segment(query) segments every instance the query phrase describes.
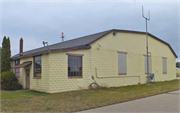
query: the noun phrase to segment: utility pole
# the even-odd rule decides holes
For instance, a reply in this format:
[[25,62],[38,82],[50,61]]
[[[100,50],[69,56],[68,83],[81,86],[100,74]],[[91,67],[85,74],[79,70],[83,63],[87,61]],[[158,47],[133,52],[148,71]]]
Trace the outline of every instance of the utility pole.
[[146,24],[146,44],[147,48],[146,46],[147,50],[147,71],[148,77],[148,81],[147,85],[151,85],[149,83],[149,61],[148,58],[149,60],[148,51],[148,34],[147,30],[148,32],[147,25],[147,19],[149,21],[150,20],[150,11],[148,11],[149,17],[149,18],[148,18],[144,16],[143,7],[142,5],[142,15],[144,19],[145,17]]

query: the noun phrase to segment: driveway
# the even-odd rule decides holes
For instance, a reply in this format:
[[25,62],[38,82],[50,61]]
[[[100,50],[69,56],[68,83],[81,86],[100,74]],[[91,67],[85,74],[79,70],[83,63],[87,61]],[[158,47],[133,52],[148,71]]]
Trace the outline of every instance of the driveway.
[[136,113],[143,112],[163,112],[176,113],[180,113],[180,90],[176,90],[178,91],[174,91],[166,93],[153,96],[144,98],[131,101],[121,103],[107,106],[99,108],[87,110],[79,112],[77,113],[89,113],[94,112],[92,113],[102,112],[106,112],[110,113],[115,112],[138,112]]

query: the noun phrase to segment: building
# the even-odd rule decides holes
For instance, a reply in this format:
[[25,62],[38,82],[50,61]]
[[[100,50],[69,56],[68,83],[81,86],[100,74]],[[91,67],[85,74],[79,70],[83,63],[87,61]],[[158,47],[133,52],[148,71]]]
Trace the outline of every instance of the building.
[[[108,87],[114,87],[130,85],[136,84],[140,83],[143,84],[147,83],[147,69],[146,65],[147,61],[146,50],[146,33],[144,32],[121,30],[114,29],[90,35],[67,41],[36,49],[24,52],[23,51],[23,41],[21,38],[20,45],[20,53],[12,57],[11,56],[13,70],[18,78],[24,89],[28,88],[27,89],[51,93],[85,89],[87,89],[91,83],[96,82],[99,86]],[[172,80],[176,78],[176,72],[175,63],[177,56],[169,44],[149,33],[149,62],[149,67],[150,73],[154,73],[155,77],[155,81],[161,81]]]

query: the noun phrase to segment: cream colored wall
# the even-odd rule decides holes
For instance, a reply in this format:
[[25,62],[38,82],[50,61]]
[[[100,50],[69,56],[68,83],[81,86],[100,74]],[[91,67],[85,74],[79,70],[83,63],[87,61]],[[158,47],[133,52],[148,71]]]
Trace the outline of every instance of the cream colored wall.
[[[140,79],[141,83],[146,83],[147,80],[145,72],[145,68],[144,55],[146,55],[146,34],[132,33],[117,32],[115,36],[111,33],[100,39],[92,44],[91,45],[92,47],[90,51],[91,51],[91,58],[92,63],[91,70],[95,70],[96,67],[97,69],[97,75],[100,77],[123,76],[127,76],[136,75],[140,76]],[[155,74],[155,80],[158,81],[162,81],[175,79],[175,57],[171,51],[170,50],[168,46],[157,40],[149,36],[149,50],[151,57],[151,72]],[[100,85],[104,85],[104,84],[109,87],[122,85],[126,85],[137,84],[138,82],[138,78],[130,77],[126,77],[128,78],[115,78],[97,79],[96,77],[96,82]],[[120,51],[127,52],[127,75],[118,75],[118,55],[117,51]],[[167,57],[167,74],[163,74],[162,69],[162,57]],[[92,75],[95,76],[95,71],[92,71]],[[101,47],[97,47],[99,46],[100,43]]]
[[[95,68],[97,68],[97,76],[100,77],[135,76],[140,76],[140,84],[141,83],[146,83],[147,80],[145,72],[145,67],[144,56],[146,53],[146,37],[144,34],[132,33],[127,33],[119,32],[115,37],[111,33],[100,39],[92,44],[91,43],[92,49],[82,50],[70,51],[66,52],[52,53],[49,54],[49,66],[50,64],[49,73],[49,92],[52,93],[68,91],[75,90],[83,89],[87,89],[89,85],[93,82],[97,82],[100,86],[109,87],[114,87],[128,85],[137,84],[139,81],[139,77],[111,78],[105,78],[101,79],[96,77],[96,72]],[[155,74],[155,81],[162,81],[175,79],[175,58],[168,46],[160,42],[149,36],[149,50],[151,57],[151,72]],[[69,57],[65,53],[84,54],[83,59],[83,78],[73,78],[69,79],[67,72],[67,58]],[[117,51],[127,52],[127,75],[118,75],[118,55]],[[163,74],[162,69],[162,57],[167,57],[167,74]],[[95,80],[92,80],[92,76],[93,76]],[[101,45],[101,47],[98,46]]]
[[[30,89],[33,90],[44,92],[50,93],[49,92],[49,54],[43,54],[41,57],[41,67],[42,71],[41,69],[42,76],[41,74],[41,79],[34,79],[33,76],[33,69],[31,69],[31,74],[30,85]],[[32,64],[31,68],[33,66]]]
[[47,92],[49,91],[49,60],[48,56],[50,55],[47,54],[45,54],[41,56],[42,60],[41,65],[42,63],[42,75],[41,79],[34,79],[33,76],[33,57],[26,58],[20,59],[20,64],[27,61],[32,61],[32,64],[29,65],[25,67],[20,68],[20,74],[19,83],[22,84],[24,90],[26,87],[26,69],[30,69],[30,90],[34,90],[38,91]]
[[[68,91],[74,90],[87,89],[90,81],[89,78],[90,80],[89,74],[90,70],[89,65],[90,64],[89,59],[89,50],[78,50],[76,51],[70,51],[66,52],[52,53],[49,54],[49,59],[52,59],[50,60],[49,61],[50,66],[49,69],[49,88],[50,86],[49,92],[52,93]],[[68,70],[67,72],[68,66],[68,55],[67,57],[66,53],[81,54],[85,55],[83,57],[82,55],[83,69],[83,77],[81,78],[68,78]]]

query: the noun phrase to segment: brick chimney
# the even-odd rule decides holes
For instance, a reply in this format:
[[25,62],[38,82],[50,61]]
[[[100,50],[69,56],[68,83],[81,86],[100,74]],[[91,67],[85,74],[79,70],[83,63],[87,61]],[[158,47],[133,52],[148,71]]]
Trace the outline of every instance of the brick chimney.
[[20,53],[19,53],[21,57],[23,54],[23,39],[21,37],[20,42]]

